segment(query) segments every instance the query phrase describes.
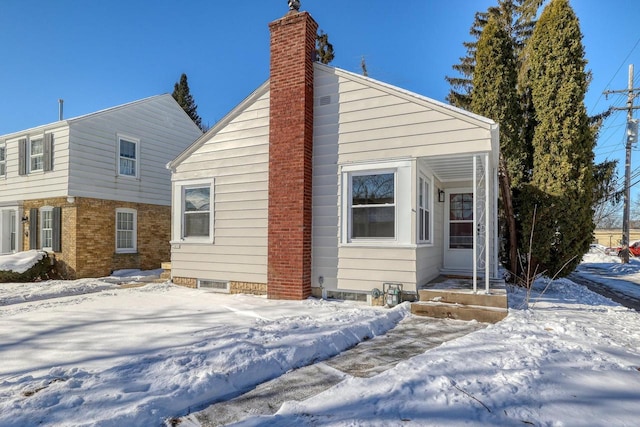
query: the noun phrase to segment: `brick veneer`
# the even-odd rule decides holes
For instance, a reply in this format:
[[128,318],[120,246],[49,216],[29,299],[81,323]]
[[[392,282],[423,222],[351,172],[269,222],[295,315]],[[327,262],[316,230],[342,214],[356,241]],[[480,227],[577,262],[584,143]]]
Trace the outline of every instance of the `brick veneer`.
[[268,297],[276,299],[305,299],[311,294],[311,199],[313,124],[313,84],[315,43],[318,25],[308,13],[291,11],[282,18],[269,24],[271,35],[269,183],[268,270]]
[[[24,211],[29,213],[29,209],[49,206],[62,208],[62,252],[55,254],[59,273],[68,278],[99,277],[110,274],[114,270],[129,268],[152,269],[160,268],[161,262],[170,259],[170,220],[171,210],[169,206],[163,206],[87,198],[77,198],[70,204],[66,198],[53,198],[27,201],[23,204]],[[115,208],[128,208],[137,210],[137,254],[115,254]],[[29,239],[25,239],[25,250],[29,249]],[[27,224],[24,230],[28,230]]]

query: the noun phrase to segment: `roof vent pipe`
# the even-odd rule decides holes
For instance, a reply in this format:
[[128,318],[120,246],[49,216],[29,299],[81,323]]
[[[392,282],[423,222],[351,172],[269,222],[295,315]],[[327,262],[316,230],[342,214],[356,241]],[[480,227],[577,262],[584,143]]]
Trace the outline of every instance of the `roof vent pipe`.
[[59,121],[62,121],[63,119],[63,106],[64,100],[62,99],[60,99],[58,100],[59,104]]

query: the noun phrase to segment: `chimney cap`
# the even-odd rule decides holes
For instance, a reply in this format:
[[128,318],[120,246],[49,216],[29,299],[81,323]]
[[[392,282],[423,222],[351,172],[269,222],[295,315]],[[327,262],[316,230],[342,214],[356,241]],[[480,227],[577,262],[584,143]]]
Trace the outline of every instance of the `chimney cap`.
[[298,0],[288,0],[289,11],[290,10],[292,10],[299,11],[300,7],[300,1]]

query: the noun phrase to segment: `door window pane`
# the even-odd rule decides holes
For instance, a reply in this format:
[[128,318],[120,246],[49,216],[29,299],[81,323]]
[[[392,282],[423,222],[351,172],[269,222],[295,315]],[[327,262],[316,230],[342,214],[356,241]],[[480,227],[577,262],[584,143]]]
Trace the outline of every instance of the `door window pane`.
[[473,193],[452,193],[449,197],[449,248],[454,249],[473,249]]

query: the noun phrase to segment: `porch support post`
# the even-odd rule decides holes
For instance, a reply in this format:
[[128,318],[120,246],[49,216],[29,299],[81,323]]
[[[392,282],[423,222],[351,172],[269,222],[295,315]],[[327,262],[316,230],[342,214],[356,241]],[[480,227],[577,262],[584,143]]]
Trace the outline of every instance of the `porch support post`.
[[484,180],[485,184],[485,288],[486,294],[490,294],[490,274],[491,268],[490,264],[491,256],[491,248],[496,245],[490,245],[491,238],[493,235],[493,227],[491,227],[491,218],[495,215],[491,207],[491,198],[490,198],[492,186],[491,185],[491,177],[489,165],[489,155],[485,153],[485,163],[484,168],[485,176]]
[[478,185],[477,178],[477,166],[478,156],[474,155],[473,158],[473,229],[472,233],[473,237],[473,270],[472,272],[473,292],[477,294],[477,279],[478,267],[477,263],[478,251],[477,246],[478,242],[477,233],[478,218],[477,199],[477,189]]

